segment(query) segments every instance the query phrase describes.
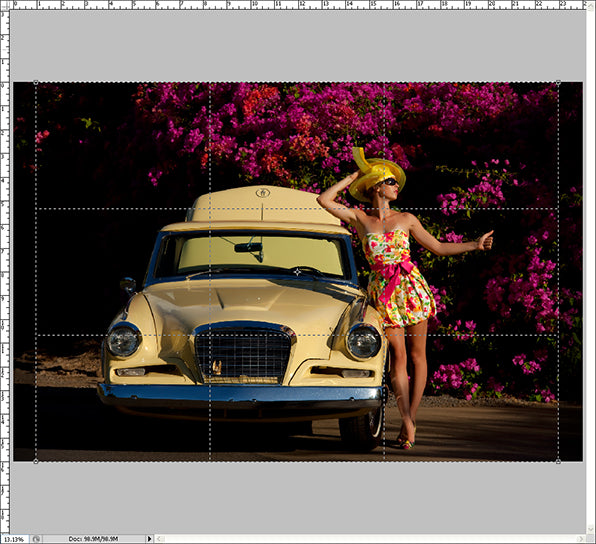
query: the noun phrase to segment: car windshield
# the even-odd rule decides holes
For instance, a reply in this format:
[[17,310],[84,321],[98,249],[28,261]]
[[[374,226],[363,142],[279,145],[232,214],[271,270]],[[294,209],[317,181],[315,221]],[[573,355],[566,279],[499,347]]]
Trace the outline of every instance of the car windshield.
[[342,238],[308,233],[258,232],[223,232],[211,231],[210,236],[208,232],[177,233],[168,235],[163,238],[155,270],[155,277],[169,277],[182,276],[188,279],[198,278],[208,274],[278,274],[307,277],[324,277],[336,279],[346,279],[350,273],[346,253],[345,242]]

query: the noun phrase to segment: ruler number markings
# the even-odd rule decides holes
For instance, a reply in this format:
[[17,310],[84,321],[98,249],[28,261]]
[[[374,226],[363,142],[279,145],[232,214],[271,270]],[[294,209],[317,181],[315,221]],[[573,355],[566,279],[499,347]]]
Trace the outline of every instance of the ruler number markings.
[[105,10],[170,10],[185,9],[230,10],[274,10],[278,9],[319,10],[339,9],[350,10],[375,10],[384,9],[407,10],[411,9],[422,10],[478,10],[482,9],[529,10],[562,9],[587,10],[587,0],[10,0],[0,0],[0,6],[2,10],[1,51],[1,59],[9,58],[8,13],[12,10]]
[[[5,0],[0,0],[0,27],[0,533],[10,533],[9,513],[10,503],[9,499],[10,491],[10,399],[11,375],[9,344],[9,333],[11,329],[9,321],[10,309],[10,272],[9,268],[10,250],[10,202],[9,198],[10,172],[10,50],[10,8],[16,4]],[[27,9],[31,7],[29,2],[22,9]]]

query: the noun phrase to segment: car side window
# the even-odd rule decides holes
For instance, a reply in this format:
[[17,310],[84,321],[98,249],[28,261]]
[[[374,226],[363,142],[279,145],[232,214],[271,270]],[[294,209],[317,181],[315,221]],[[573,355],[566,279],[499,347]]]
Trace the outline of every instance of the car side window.
[[158,259],[155,274],[156,277],[165,277],[175,275],[175,273],[181,250],[184,242],[184,238],[177,236],[167,236],[162,240],[160,253]]

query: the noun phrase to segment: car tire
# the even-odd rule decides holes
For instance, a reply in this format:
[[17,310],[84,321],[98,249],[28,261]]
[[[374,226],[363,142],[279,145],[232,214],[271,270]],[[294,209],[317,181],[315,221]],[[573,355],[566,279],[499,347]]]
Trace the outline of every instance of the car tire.
[[348,449],[361,452],[370,451],[375,448],[380,444],[384,427],[384,418],[385,412],[384,405],[379,408],[364,415],[347,418],[343,418],[339,420],[339,425],[341,440]]

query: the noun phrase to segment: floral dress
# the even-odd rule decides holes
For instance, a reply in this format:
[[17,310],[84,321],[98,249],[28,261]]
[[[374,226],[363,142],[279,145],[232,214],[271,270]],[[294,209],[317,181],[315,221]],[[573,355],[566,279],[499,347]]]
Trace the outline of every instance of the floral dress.
[[363,241],[363,246],[366,257],[371,266],[371,273],[369,278],[368,293],[375,308],[379,311],[385,327],[397,327],[401,328],[415,324],[436,314],[436,309],[434,297],[427,283],[417,268],[410,260],[409,240],[408,233],[400,228],[390,232],[382,233],[367,233]]

